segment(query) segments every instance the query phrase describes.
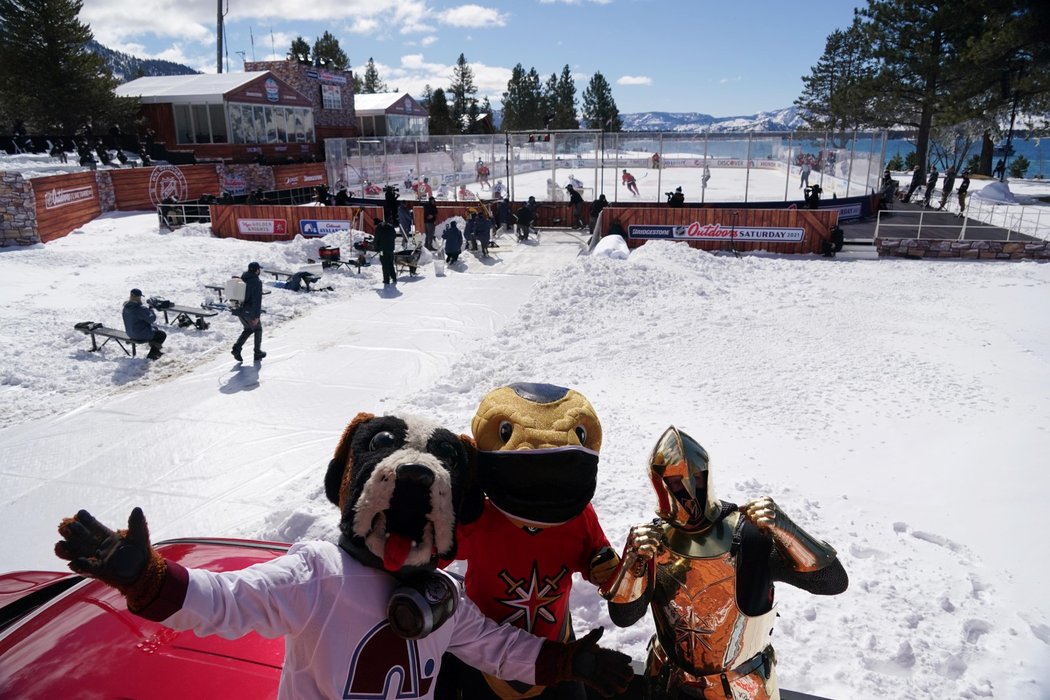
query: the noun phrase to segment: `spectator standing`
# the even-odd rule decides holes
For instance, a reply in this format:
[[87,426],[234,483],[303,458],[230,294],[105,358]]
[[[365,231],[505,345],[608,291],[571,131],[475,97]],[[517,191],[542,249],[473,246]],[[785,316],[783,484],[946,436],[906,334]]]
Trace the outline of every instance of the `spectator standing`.
[[374,219],[374,244],[380,258],[384,284],[397,284],[397,278],[394,260],[394,255],[397,236],[397,231],[391,222]]
[[453,219],[445,228],[442,235],[446,255],[445,262],[450,265],[456,263],[462,250],[463,242],[463,235],[458,227],[457,222]]
[[413,224],[413,215],[411,206],[407,200],[400,201],[398,212],[398,223],[405,246],[408,247]]
[[345,185],[342,185],[336,192],[334,200],[335,206],[348,206],[350,202],[350,195]]
[[958,216],[960,217],[964,216],[964,214],[968,189],[970,182],[970,169],[965,169],[961,176],[961,181],[957,191],[958,200],[960,209]]
[[595,225],[603,209],[609,204],[603,192],[592,203],[590,209],[590,227],[592,232]]
[[668,206],[674,208],[680,208],[684,207],[684,195],[680,186],[672,193],[668,193]]
[[573,222],[572,229],[581,229],[586,227],[582,217],[583,214],[584,202],[582,195],[576,190],[572,184],[568,184],[565,189],[568,193],[570,203],[572,210]]
[[995,167],[992,172],[992,176],[997,179],[1002,179],[1005,175],[1005,159],[1000,159],[997,163]]
[[254,338],[254,361],[258,362],[267,355],[261,348],[262,334],[261,314],[262,284],[260,279],[261,265],[257,262],[251,262],[241,278],[245,285],[245,298],[234,312],[241,322],[243,328],[242,332],[232,348],[231,353],[238,362],[242,362],[241,349],[250,336]]
[[398,202],[399,196],[397,188],[393,185],[389,185],[384,188],[384,202],[383,206],[384,216],[384,220],[389,223],[393,224],[397,222],[398,208]]
[[936,167],[931,164],[925,190],[923,204],[924,207],[928,208],[939,178],[939,173],[936,168]]
[[954,166],[950,166],[945,173],[945,178],[942,187],[942,194],[938,209],[939,210],[943,210],[946,205],[954,185],[956,175]]
[[491,238],[491,222],[485,214],[482,213],[477,216],[475,223],[474,232],[476,243],[480,246],[482,257],[488,257]]
[[496,210],[494,226],[496,230],[504,228],[508,231],[512,230],[514,219],[511,209],[511,205],[508,199],[501,199],[496,206]]
[[478,220],[478,213],[476,209],[472,208],[468,210],[469,217],[464,227],[463,233],[466,247],[471,250],[478,250],[478,241],[476,236]]
[[627,186],[629,191],[636,196],[639,196],[639,191],[637,186],[637,182],[635,177],[625,169],[623,169],[621,177],[622,183]]
[[533,211],[526,203],[516,212],[517,226],[517,237],[519,241],[524,241],[528,239],[534,217]]
[[147,356],[149,360],[159,359],[162,355],[162,346],[166,338],[166,333],[158,329],[155,323],[157,315],[142,302],[143,294],[140,289],[135,288],[130,291],[129,299],[123,304],[122,315],[126,333],[133,341],[142,342],[148,342],[150,350]]
[[800,183],[799,188],[809,187],[809,179],[811,172],[811,165],[807,160],[802,162],[800,174]]
[[435,245],[435,234],[436,220],[438,213],[435,197],[431,195],[423,206],[424,231],[425,235],[424,247],[428,250],[432,251],[436,250]]

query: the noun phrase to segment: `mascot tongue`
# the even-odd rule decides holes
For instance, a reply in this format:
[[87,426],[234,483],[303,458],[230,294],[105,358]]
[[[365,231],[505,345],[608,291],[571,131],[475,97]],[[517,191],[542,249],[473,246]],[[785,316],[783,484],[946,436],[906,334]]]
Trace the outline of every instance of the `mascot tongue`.
[[389,536],[385,544],[383,552],[383,563],[384,567],[387,571],[394,572],[402,568],[407,558],[412,546],[412,541],[407,537],[401,534],[395,533],[389,533]]

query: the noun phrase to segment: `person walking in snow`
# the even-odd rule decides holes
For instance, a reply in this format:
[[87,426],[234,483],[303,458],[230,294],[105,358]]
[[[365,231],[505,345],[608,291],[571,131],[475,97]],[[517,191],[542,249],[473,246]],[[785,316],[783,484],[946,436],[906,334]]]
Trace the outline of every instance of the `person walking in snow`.
[[374,243],[380,258],[384,285],[397,283],[397,276],[394,261],[394,254],[397,237],[397,231],[392,223],[375,218],[374,222]]
[[438,210],[434,196],[430,196],[423,207],[423,213],[425,237],[424,246],[428,250],[432,251],[436,250],[435,245],[435,235],[436,219],[438,214]]
[[250,336],[254,338],[254,361],[258,362],[267,355],[261,348],[262,334],[261,314],[262,284],[260,279],[261,265],[257,262],[251,262],[246,271],[240,276],[245,285],[245,295],[243,300],[234,312],[242,324],[243,330],[232,348],[231,353],[238,362],[242,362],[241,349]]

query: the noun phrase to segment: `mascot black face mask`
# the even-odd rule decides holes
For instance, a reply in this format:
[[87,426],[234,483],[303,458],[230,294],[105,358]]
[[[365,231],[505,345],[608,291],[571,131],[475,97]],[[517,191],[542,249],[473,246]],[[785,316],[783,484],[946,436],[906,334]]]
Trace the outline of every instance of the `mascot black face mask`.
[[595,410],[584,396],[574,390],[548,384],[518,383],[498,388],[484,397],[472,422],[472,430],[478,449],[478,476],[483,489],[493,504],[511,518],[533,527],[547,527],[565,522],[581,514],[594,495],[602,432]]

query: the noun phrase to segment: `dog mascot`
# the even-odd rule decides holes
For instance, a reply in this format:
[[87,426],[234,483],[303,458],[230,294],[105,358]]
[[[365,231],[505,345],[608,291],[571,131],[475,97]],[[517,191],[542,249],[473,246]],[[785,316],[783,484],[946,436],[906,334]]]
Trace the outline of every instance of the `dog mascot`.
[[455,555],[455,518],[469,514],[470,470],[469,440],[418,419],[359,414],[345,431],[325,478],[326,495],[342,509],[339,544],[317,541],[294,544],[285,556],[241,570],[220,573],[186,568],[162,558],[151,545],[141,509],[133,509],[126,531],[112,532],[83,510],[60,525],[56,553],[76,572],[102,580],[124,593],[130,611],[176,629],[234,638],[253,630],[270,637],[285,636],[285,655],[278,697],[433,698],[435,680],[445,650],[492,674],[529,683],[589,682],[605,695],[626,687],[631,673],[627,656],[595,646],[601,630],[597,629],[576,643],[555,643],[491,621],[463,596],[451,576],[434,569],[438,557]]
[[[602,429],[593,407],[579,392],[554,385],[520,383],[498,388],[483,397],[471,425],[477,448],[479,481],[487,497],[479,518],[458,527],[459,551],[457,557],[466,561],[466,594],[492,621],[517,627],[550,640],[568,641],[573,634],[568,605],[574,572],[596,585],[608,578],[618,562],[590,504],[595,490]],[[463,700],[481,698],[584,698],[584,688],[577,682],[546,688],[549,684],[511,683],[452,662],[439,683],[439,698],[454,698],[446,689],[451,685],[461,692]]]
[[812,537],[789,519],[771,498],[760,498],[739,507],[716,499],[711,481],[708,454],[695,440],[672,426],[660,437],[650,458],[649,475],[658,498],[657,521],[631,529],[619,570],[600,588],[615,624],[626,627],[637,621],[651,604],[657,634],[650,642],[645,675],[651,698],[695,698],[727,700],[774,700],[780,697],[775,674],[775,658],[769,641],[776,613],[773,601],[773,582],[782,581],[819,595],[834,595],[847,589],[848,578],[832,547]]

